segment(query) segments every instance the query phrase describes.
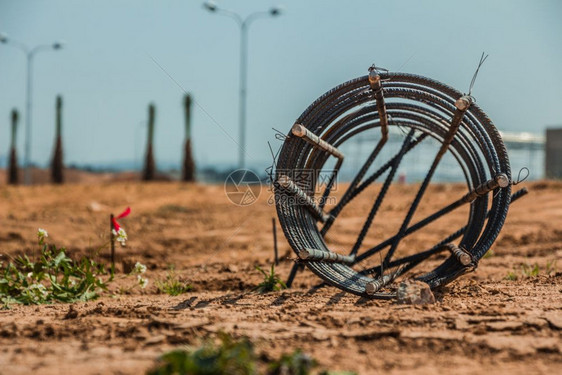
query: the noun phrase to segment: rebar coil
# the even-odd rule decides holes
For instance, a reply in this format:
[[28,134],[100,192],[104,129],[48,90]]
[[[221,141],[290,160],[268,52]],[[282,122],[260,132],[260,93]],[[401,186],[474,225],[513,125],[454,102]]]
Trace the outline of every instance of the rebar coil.
[[[456,110],[455,103],[464,94],[446,85],[425,77],[403,73],[379,72],[389,121],[387,126],[399,126],[416,130],[442,143]],[[295,122],[302,125],[330,145],[337,147],[350,138],[366,130],[380,127],[381,122],[367,74],[342,84],[328,91],[309,106]],[[285,235],[292,249],[298,254],[299,250],[308,248],[329,251],[318,226],[317,220],[306,207],[287,198],[288,192],[275,182],[288,170],[309,170],[320,171],[331,155],[289,132],[279,154],[274,176],[274,188],[278,217]],[[488,117],[476,104],[472,104],[465,113],[461,124],[448,149],[456,159],[464,174],[469,192],[499,173],[504,173],[511,182],[511,171],[506,150],[499,133]],[[459,245],[470,253],[476,262],[487,252],[497,237],[505,221],[510,201],[511,185],[497,189],[488,208],[488,197],[479,197],[470,204],[470,213],[467,225]],[[367,294],[364,287],[374,279],[359,273],[348,265],[318,261],[306,263],[307,267],[327,283],[351,293],[365,297],[376,298],[378,294]],[[466,268],[451,255],[441,265],[417,278],[435,288],[450,282],[465,272]],[[312,185],[302,186],[306,193],[313,197],[316,180]]]

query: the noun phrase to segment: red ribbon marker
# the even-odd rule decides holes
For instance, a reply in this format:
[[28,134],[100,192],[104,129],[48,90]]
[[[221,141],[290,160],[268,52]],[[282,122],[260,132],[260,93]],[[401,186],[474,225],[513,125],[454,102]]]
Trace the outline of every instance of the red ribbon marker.
[[119,231],[121,227],[117,221],[117,219],[119,219],[127,217],[131,212],[131,211],[130,207],[127,207],[124,211],[115,218],[114,216],[112,219],[112,221],[114,229],[117,233]]

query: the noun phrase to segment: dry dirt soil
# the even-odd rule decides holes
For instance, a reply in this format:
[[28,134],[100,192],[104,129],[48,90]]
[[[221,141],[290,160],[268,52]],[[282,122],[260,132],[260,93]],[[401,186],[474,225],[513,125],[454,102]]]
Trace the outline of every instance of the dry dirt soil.
[[[107,240],[108,216],[131,205],[132,214],[122,222],[130,237],[126,248],[118,248],[119,265],[139,261],[148,266],[149,287],[120,294],[117,287],[135,283],[133,278],[123,278],[112,287],[113,292],[86,303],[28,306],[14,305],[9,310],[0,310],[0,374],[139,374],[152,367],[160,354],[179,346],[194,345],[219,331],[251,337],[262,360],[278,358],[280,354],[300,347],[319,361],[321,368],[354,371],[360,374],[397,373],[502,373],[519,374],[562,373],[562,183],[546,182],[525,183],[531,193],[512,205],[504,230],[493,247],[493,255],[482,260],[477,271],[466,275],[436,293],[436,304],[418,306],[362,299],[330,287],[314,289],[319,279],[307,270],[298,276],[292,289],[260,295],[251,291],[262,279],[254,265],[269,266],[273,259],[271,218],[277,215],[269,203],[270,193],[264,189],[256,203],[242,208],[228,201],[223,187],[173,183],[96,182],[92,179],[89,184],[19,187],[0,186],[0,253],[4,259],[19,254],[37,255],[36,234],[38,227],[48,229],[50,242],[67,248],[71,257],[90,254]],[[416,185],[394,186],[374,223],[365,246],[376,244],[396,231],[416,190]],[[340,217],[326,241],[337,250],[350,248],[378,189],[376,185],[356,199],[354,207]],[[466,222],[467,208],[436,222],[421,233],[406,240],[400,250],[405,253],[430,246]],[[416,217],[421,218],[465,193],[461,185],[438,185],[431,188]],[[192,283],[193,291],[174,297],[158,293],[154,282],[165,277],[171,265],[179,277]],[[278,227],[281,259],[277,272],[286,278],[295,257]],[[522,271],[522,264],[539,265],[539,276],[531,276]],[[109,261],[106,247],[99,253],[99,261]],[[510,271],[518,280],[505,279]]]

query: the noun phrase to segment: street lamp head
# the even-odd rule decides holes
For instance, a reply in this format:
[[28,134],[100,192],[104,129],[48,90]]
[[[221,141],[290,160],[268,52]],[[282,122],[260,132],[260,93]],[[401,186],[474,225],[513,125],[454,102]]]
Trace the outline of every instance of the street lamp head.
[[284,12],[284,7],[282,6],[275,6],[271,8],[269,12],[271,16],[278,16]]
[[7,43],[8,41],[8,35],[6,33],[2,32],[0,32],[0,43]]
[[204,8],[211,12],[216,12],[218,8],[218,7],[214,1],[210,0],[208,1],[206,1],[203,5]]
[[62,49],[64,47],[66,43],[63,41],[58,41],[54,42],[52,46],[54,50]]

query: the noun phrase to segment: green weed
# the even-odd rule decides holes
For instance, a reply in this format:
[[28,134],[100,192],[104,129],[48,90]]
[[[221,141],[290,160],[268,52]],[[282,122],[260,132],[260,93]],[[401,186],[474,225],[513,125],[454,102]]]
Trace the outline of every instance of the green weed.
[[534,265],[524,264],[521,265],[522,272],[524,276],[529,277],[535,277],[539,276],[540,272],[539,266],[536,262]]
[[[263,356],[258,357],[255,353],[253,344],[247,338],[236,339],[225,333],[219,333],[217,343],[208,340],[198,347],[174,350],[166,353],[159,358],[155,367],[147,372],[148,375],[178,375],[182,374],[197,375],[259,375],[258,367],[259,361],[263,361]],[[311,375],[313,369],[318,366],[316,360],[299,350],[295,350],[292,354],[283,354],[280,359],[269,363],[262,363],[267,370],[266,375]],[[319,375],[357,375],[352,372],[323,370]]]
[[269,365],[268,375],[308,375],[312,369],[317,366],[317,362],[308,355],[299,350],[295,350],[292,354],[283,354],[279,360],[275,361]]
[[546,266],[545,272],[548,276],[549,275],[556,272],[557,269],[556,264],[556,260],[549,260],[551,261],[547,261]]
[[275,272],[274,264],[272,264],[271,268],[269,273],[265,272],[261,267],[257,266],[254,267],[263,275],[264,279],[261,283],[256,286],[254,290],[260,293],[265,293],[275,291],[279,291],[288,287]]
[[176,296],[190,291],[193,289],[192,285],[181,280],[175,273],[172,267],[167,274],[165,279],[156,281],[155,285],[160,293],[165,293],[172,296]]
[[[108,273],[103,265],[96,262],[90,257],[85,256],[78,260],[74,260],[67,256],[64,248],[58,248],[45,242],[48,234],[45,230],[39,229],[37,234],[40,253],[33,261],[26,254],[12,259],[5,264],[0,261],[0,306],[8,309],[10,304],[16,303],[28,305],[59,302],[68,303],[97,299],[101,293],[108,291],[108,285],[114,279]],[[133,285],[127,288],[121,287],[121,293],[125,293],[136,287],[145,288],[148,284],[148,280],[142,276],[147,267],[137,262],[132,272],[121,277],[137,276],[136,281]]]
[[194,348],[189,350],[176,350],[166,353],[159,359],[159,363],[156,368],[151,370],[146,374],[153,375],[169,375],[176,374],[207,375],[216,374],[251,375],[256,374],[256,359],[252,343],[248,339],[235,340],[229,335],[220,332],[219,336],[220,342],[218,345],[208,341],[198,348]]
[[5,308],[11,303],[32,304],[39,304],[57,302],[66,302],[87,301],[97,298],[102,291],[107,290],[107,282],[101,277],[107,274],[103,266],[86,257],[76,261],[67,256],[64,248],[57,248],[44,243],[45,232],[39,232],[39,244],[42,248],[39,258],[35,263],[26,255],[20,256],[8,262],[5,266],[0,261],[0,300]]
[[[525,263],[520,264],[520,271],[519,273],[521,277],[530,278],[535,278],[541,275],[541,273],[548,276],[555,272],[556,272],[556,260],[549,260],[542,271],[538,264],[538,263],[531,264]],[[505,278],[507,280],[512,280],[510,281],[518,280],[519,276],[516,268],[515,270],[509,271]]]

